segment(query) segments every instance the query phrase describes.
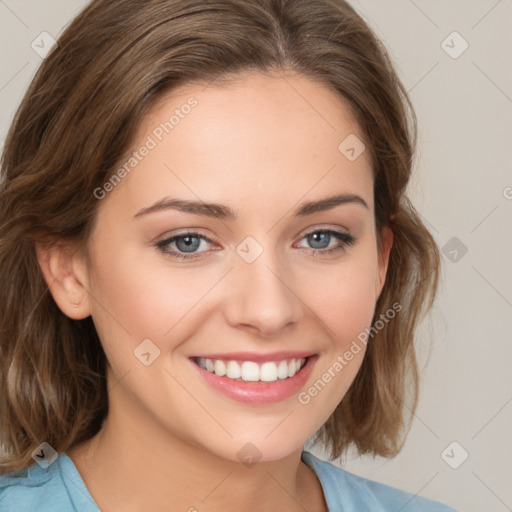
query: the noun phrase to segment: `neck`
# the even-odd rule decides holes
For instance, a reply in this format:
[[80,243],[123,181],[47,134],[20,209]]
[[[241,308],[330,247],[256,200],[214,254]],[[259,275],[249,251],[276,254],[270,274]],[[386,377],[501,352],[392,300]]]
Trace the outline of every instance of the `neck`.
[[193,446],[174,433],[155,431],[155,425],[146,424],[140,415],[137,420],[127,422],[111,407],[107,420],[99,433],[91,439],[68,450],[68,454],[75,464],[98,507],[104,512],[181,510],[185,511],[244,510],[252,512],[275,510],[322,512],[327,510],[319,481],[311,468],[301,461],[302,448],[283,459],[274,461],[262,460],[251,465],[238,460],[229,460],[219,457],[200,446]]

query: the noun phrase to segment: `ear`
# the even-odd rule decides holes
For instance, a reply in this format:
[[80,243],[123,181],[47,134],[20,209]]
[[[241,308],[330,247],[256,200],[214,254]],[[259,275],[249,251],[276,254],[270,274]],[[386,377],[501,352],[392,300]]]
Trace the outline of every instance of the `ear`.
[[394,237],[393,232],[390,227],[386,226],[382,228],[381,235],[381,245],[378,257],[378,274],[376,282],[376,301],[379,298],[385,282],[389,260],[389,257],[393,242]]
[[70,318],[77,320],[87,318],[90,314],[90,303],[87,284],[87,268],[84,257],[71,243],[57,242],[52,244],[48,243],[36,242],[35,246],[38,261],[53,298],[61,311]]

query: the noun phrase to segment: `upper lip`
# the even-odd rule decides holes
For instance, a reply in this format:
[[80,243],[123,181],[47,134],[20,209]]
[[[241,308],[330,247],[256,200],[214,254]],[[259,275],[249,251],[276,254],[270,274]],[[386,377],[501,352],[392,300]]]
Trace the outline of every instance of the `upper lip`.
[[230,361],[228,360],[243,361],[250,361],[258,363],[294,359],[300,359],[309,357],[315,354],[314,352],[308,351],[278,351],[280,352],[267,353],[241,352],[205,354],[201,354],[190,356],[192,359],[199,358]]

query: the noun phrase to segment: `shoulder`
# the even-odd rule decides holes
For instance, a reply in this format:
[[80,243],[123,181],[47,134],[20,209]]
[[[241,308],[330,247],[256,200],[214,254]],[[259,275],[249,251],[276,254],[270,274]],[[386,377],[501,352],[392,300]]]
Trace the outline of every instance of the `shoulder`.
[[71,460],[64,454],[59,454],[56,460],[46,468],[42,467],[35,463],[27,469],[15,472],[0,475],[0,512],[53,512],[57,510],[61,512],[74,512],[78,510],[88,511],[98,511],[98,507],[93,507],[85,494],[89,494],[84,486],[81,490],[82,481],[77,479],[78,473]]
[[336,510],[343,510],[349,512],[354,512],[362,510],[372,510],[372,512],[390,512],[398,510],[402,512],[457,512],[456,510],[439,502],[427,499],[378,482],[361,477],[320,459],[308,452],[303,452],[302,460],[314,470],[321,482],[329,509]]
[[36,510],[40,512],[48,512],[52,510],[73,510],[70,505],[65,488],[59,474],[58,459],[45,470],[35,464],[26,470],[9,473],[0,476],[0,512],[27,512]]

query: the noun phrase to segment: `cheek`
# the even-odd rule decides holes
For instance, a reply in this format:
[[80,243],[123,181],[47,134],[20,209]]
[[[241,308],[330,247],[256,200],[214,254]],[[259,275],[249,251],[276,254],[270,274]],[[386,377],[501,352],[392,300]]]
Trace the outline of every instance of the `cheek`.
[[[145,339],[150,339],[163,350],[172,349],[184,335],[184,331],[190,327],[190,318],[196,319],[202,310],[202,300],[217,283],[222,276],[219,272],[197,267],[195,271],[188,268],[171,267],[163,257],[157,262],[150,251],[114,251],[115,243],[105,244],[100,258],[96,259],[95,269],[91,285],[92,305],[92,315],[98,332],[107,353],[110,345],[118,354],[116,347],[125,347],[128,355]],[[123,241],[119,241],[117,247],[122,246]],[[123,340],[123,344],[119,345],[118,340]],[[196,327],[200,323],[193,321]]]
[[376,271],[371,253],[367,253],[367,258],[352,259],[344,265],[340,265],[324,276],[325,285],[318,291],[318,276],[310,276],[303,290],[311,290],[309,303],[314,305],[313,310],[325,328],[330,341],[324,347],[324,353],[318,362],[318,367],[310,386],[304,389],[298,396],[298,403],[303,407],[315,428],[328,419],[345,395],[360,369],[366,350],[367,331],[370,327],[375,308],[375,287]]
[[328,333],[337,343],[337,350],[342,350],[345,345],[350,345],[351,341],[366,328],[370,326],[376,305],[375,286],[377,277],[376,258],[371,251],[361,251],[356,255],[331,267],[317,270],[317,272],[308,274],[301,293],[301,297],[306,297],[305,301],[322,321],[328,329]]

